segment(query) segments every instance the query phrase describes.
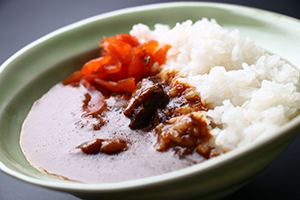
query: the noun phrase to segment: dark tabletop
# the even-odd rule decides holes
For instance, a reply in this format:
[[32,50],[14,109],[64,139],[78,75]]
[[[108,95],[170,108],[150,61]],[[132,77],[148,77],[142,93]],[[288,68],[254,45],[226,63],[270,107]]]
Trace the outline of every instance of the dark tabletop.
[[[90,0],[86,1],[82,0],[51,0],[47,1],[37,0],[0,0],[0,65],[14,53],[26,45],[50,32],[69,24],[88,17],[123,8],[141,5],[169,1],[149,0]],[[286,149],[284,153],[275,160],[269,167],[250,183],[238,191],[225,198],[227,200],[231,199],[235,200],[254,199],[278,199],[283,200],[300,199],[300,134],[291,145]],[[0,200],[64,200],[76,200],[77,198],[69,194],[50,190],[28,184],[10,177],[0,171]],[[219,0],[218,2],[237,4],[259,8],[279,13],[300,19],[300,0]]]

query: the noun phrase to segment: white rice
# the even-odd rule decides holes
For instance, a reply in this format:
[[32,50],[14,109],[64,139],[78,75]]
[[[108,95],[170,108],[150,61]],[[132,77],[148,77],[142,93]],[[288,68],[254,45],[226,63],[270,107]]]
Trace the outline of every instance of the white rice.
[[142,42],[154,39],[162,43],[170,44],[173,47],[168,51],[166,64],[163,66],[167,69],[175,69],[181,72],[181,76],[186,77],[181,81],[186,81],[191,85],[195,86],[203,101],[207,103],[211,109],[204,114],[207,118],[207,122],[211,129],[211,133],[214,137],[213,139],[216,145],[226,150],[230,150],[249,143],[274,133],[281,126],[293,117],[297,113],[300,106],[299,79],[299,72],[276,55],[269,55],[261,48],[248,38],[242,39],[238,30],[229,31],[221,27],[214,19],[210,20],[204,18],[194,23],[189,20],[182,23],[177,23],[175,27],[171,29],[168,25],[156,24],[155,28],[152,32],[148,26],[141,24],[134,25],[130,34],[136,37]]

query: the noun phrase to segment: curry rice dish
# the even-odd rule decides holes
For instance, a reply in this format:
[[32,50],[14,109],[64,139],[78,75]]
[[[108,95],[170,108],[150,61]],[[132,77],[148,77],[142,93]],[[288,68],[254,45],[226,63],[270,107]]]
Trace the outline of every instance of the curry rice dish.
[[299,72],[276,55],[270,55],[248,38],[242,39],[238,30],[229,31],[223,28],[213,19],[204,18],[194,23],[189,20],[177,24],[171,29],[168,25],[156,24],[154,30],[143,24],[134,25],[129,34],[122,34],[112,37],[104,37],[100,44],[102,48],[100,57],[87,62],[82,69],[56,85],[40,99],[35,102],[23,124],[20,139],[21,148],[28,161],[37,169],[64,179],[89,183],[104,183],[131,180],[157,175],[184,168],[204,161],[273,134],[277,129],[296,115],[300,106],[299,81]]

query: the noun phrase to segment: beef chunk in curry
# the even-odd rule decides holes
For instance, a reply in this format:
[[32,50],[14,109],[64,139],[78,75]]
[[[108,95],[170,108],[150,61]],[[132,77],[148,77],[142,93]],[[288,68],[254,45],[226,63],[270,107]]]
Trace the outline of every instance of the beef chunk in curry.
[[168,98],[163,89],[162,84],[157,81],[157,79],[151,77],[142,80],[137,84],[136,89],[133,93],[128,103],[128,105],[123,114],[131,119],[129,126],[132,129],[144,128],[151,124],[158,108],[167,102]]

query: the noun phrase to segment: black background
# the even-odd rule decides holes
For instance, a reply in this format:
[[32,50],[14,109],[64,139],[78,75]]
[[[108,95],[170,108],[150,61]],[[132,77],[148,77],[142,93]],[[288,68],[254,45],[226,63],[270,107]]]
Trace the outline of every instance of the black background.
[[[167,2],[172,1],[144,0],[70,0],[51,0],[47,1],[39,0],[0,0],[0,62],[1,64],[13,54],[21,48],[46,34],[64,26],[82,19],[103,13],[123,8],[154,3]],[[262,173],[250,183],[240,190],[225,198],[225,200],[264,199],[279,199],[283,200],[300,199],[300,136],[298,136],[294,142],[288,147],[284,153],[280,156]],[[0,171],[0,200],[64,200],[76,200],[77,198],[69,194],[50,190],[28,184],[10,177]],[[300,19],[300,0],[227,0],[211,1],[207,0],[206,2],[217,2],[243,5],[268,10]]]

